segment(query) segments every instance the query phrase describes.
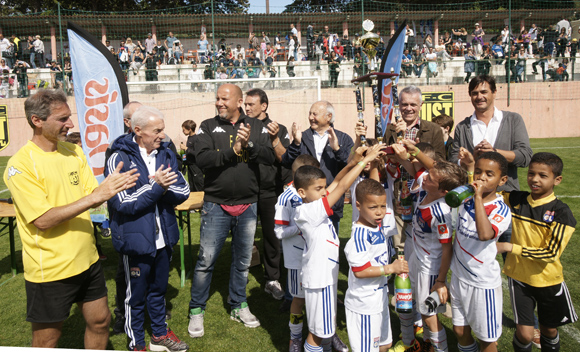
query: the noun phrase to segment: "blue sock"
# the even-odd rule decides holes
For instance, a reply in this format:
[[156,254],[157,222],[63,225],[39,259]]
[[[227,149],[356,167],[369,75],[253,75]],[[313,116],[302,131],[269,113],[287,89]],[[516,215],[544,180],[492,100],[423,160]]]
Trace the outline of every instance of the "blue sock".
[[323,352],[323,347],[321,346],[313,346],[311,345],[306,341],[304,345],[304,351],[307,352]]

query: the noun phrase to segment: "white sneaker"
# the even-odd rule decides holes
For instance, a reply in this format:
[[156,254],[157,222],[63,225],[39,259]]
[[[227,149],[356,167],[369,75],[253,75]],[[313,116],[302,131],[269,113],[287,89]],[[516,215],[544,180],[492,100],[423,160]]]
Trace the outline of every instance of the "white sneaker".
[[278,300],[282,300],[283,299],[285,294],[280,284],[277,280],[271,280],[266,283],[265,288],[265,292],[272,295],[274,299]]
[[260,322],[250,311],[248,306],[246,302],[243,302],[240,308],[233,309],[231,313],[230,318],[235,321],[242,322],[247,327],[254,328],[260,326]]
[[190,309],[190,321],[188,327],[188,333],[192,338],[201,337],[204,335],[204,311],[200,308]]

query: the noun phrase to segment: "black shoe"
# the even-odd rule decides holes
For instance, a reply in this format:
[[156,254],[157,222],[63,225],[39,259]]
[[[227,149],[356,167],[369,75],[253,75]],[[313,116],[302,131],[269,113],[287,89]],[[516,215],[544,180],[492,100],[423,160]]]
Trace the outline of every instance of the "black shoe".
[[290,300],[284,299],[279,307],[279,312],[283,313],[288,312],[290,311],[291,303],[292,305],[292,300]]
[[114,323],[113,330],[113,335],[124,333],[124,330],[125,320],[123,317],[117,316]]

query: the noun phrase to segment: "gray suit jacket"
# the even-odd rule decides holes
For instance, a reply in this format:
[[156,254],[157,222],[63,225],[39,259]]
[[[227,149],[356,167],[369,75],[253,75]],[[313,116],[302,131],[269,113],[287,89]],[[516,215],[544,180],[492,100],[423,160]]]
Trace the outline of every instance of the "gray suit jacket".
[[[503,116],[495,143],[493,147],[500,150],[507,150],[515,152],[515,159],[508,165],[508,180],[504,186],[497,188],[501,191],[508,191],[519,190],[519,185],[517,171],[517,167],[528,167],[533,153],[529,141],[529,137],[525,125],[521,116],[515,112],[503,111]],[[449,157],[449,161],[456,163],[458,159],[459,147],[463,147],[473,153],[474,148],[471,121],[471,117],[468,117],[456,126],[454,134],[454,140]]]

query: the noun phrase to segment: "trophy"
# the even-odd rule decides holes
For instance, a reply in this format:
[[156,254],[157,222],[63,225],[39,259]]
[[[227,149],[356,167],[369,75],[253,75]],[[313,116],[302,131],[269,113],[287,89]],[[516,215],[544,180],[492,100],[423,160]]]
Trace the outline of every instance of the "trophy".
[[[363,76],[354,78],[351,82],[355,84],[356,88],[355,93],[357,105],[358,120],[364,122],[364,108],[361,96],[360,83],[365,82],[370,82],[372,90],[373,102],[375,118],[375,136],[378,142],[382,143],[384,133],[381,122],[381,96],[379,86],[383,79],[391,78],[394,81],[398,75],[391,68],[391,73],[373,72]],[[363,28],[366,32],[359,40],[364,52],[372,60],[376,55],[376,48],[380,42],[380,37],[376,34],[371,32],[374,28],[374,23],[368,19],[363,22]],[[361,144],[365,145],[366,142],[364,136],[361,136]],[[398,113],[398,97],[396,105]],[[396,97],[396,89],[394,94]]]
[[[393,74],[390,78],[392,82],[391,88],[392,96],[392,102],[393,100],[392,109],[393,113],[392,114],[394,117],[396,122],[398,122],[401,117],[399,106],[398,89],[396,80],[396,76],[394,74],[394,69],[395,68],[391,67],[390,71],[392,75]],[[403,139],[403,133],[402,131],[397,133],[397,140],[400,141]]]

